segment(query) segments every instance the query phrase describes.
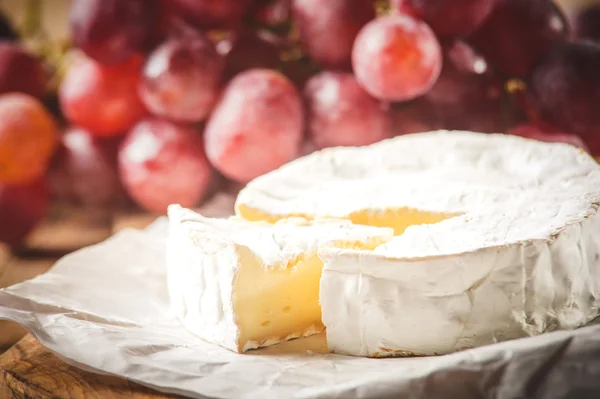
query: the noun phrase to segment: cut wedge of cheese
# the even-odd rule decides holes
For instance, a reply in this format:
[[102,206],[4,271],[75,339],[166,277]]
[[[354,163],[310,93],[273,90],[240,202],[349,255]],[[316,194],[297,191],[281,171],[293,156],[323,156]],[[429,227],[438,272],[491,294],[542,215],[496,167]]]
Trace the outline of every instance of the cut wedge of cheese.
[[236,214],[250,220],[274,221],[296,215],[311,219],[328,217],[345,218],[360,223],[394,228],[396,237],[372,251],[324,247],[319,253],[324,262],[320,293],[323,320],[330,349],[335,352],[358,356],[425,355],[442,354],[504,340],[560,329],[577,328],[599,315],[600,301],[600,167],[589,155],[567,144],[545,143],[507,135],[451,131],[439,131],[402,136],[365,147],[327,149],[299,159],[251,182],[241,191],[236,202]]
[[319,290],[322,267],[317,251],[321,246],[332,245],[340,248],[371,249],[392,238],[394,232],[390,229],[354,225],[345,220],[309,221],[302,219],[283,220],[275,224],[245,221],[233,218],[227,219],[207,218],[173,204],[169,209],[169,233],[167,247],[167,266],[168,286],[173,309],[188,330],[208,341],[238,352],[271,345],[286,340],[317,333],[323,330],[319,300]]

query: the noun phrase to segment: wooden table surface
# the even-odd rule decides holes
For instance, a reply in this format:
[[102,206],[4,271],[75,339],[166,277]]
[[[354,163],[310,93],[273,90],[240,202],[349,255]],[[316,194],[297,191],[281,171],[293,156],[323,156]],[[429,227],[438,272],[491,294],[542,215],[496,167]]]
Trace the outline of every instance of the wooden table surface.
[[[0,399],[21,398],[66,398],[70,399],[89,398],[133,398],[137,399],[156,398],[176,398],[177,396],[160,394],[138,384],[119,378],[86,372],[66,364],[39,343],[16,323],[0,320]],[[128,227],[143,228],[156,219],[156,215],[129,213],[114,215],[108,220],[90,220],[90,215],[85,212],[61,208],[53,210],[51,215],[32,235],[28,241],[27,250],[19,255],[10,254],[6,248],[0,247],[0,288],[5,287],[27,280],[47,271],[59,257],[76,249],[102,241],[114,233]],[[207,216],[224,216],[232,213],[234,196],[229,193],[222,193],[216,195],[198,210]]]

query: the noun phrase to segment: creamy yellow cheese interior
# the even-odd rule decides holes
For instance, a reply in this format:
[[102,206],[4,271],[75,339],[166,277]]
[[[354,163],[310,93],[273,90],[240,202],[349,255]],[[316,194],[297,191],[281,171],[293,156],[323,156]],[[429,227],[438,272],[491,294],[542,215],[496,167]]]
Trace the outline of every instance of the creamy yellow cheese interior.
[[[323,264],[316,253],[306,253],[286,264],[272,265],[263,265],[260,259],[247,247],[238,247],[238,255],[242,266],[236,277],[233,288],[234,296],[233,304],[236,323],[239,328],[238,347],[239,352],[252,348],[264,346],[270,342],[278,342],[319,332],[324,329],[321,319],[321,308],[319,302],[319,288]],[[370,243],[346,242],[335,243],[335,245],[342,248],[373,249],[384,242],[373,239]]]
[[[354,224],[393,228],[395,235],[401,235],[410,225],[433,224],[453,217],[460,216],[460,213],[447,213],[423,211],[415,209],[403,207],[404,208],[391,208],[381,211],[362,210],[340,218],[351,220]],[[290,217],[301,217],[311,220],[312,216],[301,214],[277,215],[268,214],[244,205],[239,205],[236,210],[239,216],[250,221],[265,221],[271,223]]]

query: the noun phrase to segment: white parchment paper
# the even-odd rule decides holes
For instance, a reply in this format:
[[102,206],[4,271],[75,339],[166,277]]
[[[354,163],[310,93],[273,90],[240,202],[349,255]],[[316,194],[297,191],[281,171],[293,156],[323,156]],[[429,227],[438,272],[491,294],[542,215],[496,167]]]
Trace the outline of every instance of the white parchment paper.
[[161,391],[199,398],[447,398],[600,398],[600,325],[592,325],[573,331],[556,332],[537,337],[507,342],[445,356],[420,358],[372,359],[326,354],[324,336],[314,336],[243,354],[237,354],[202,341],[186,332],[169,313],[164,262],[166,222],[161,219],[146,231],[127,230],[98,245],[81,250],[63,258],[49,272],[34,279],[0,291],[0,317],[18,322],[29,330],[44,345],[70,363],[89,370],[121,376]]

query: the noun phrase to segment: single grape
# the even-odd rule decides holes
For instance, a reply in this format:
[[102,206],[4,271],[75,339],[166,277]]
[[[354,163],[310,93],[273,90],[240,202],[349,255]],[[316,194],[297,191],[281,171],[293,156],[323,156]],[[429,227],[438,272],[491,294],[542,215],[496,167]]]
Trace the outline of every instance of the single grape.
[[0,241],[14,247],[22,244],[26,237],[33,229],[45,216],[48,205],[49,199],[47,187],[43,178],[40,178],[26,184],[10,185],[0,185]]
[[469,38],[476,46],[500,72],[509,76],[522,77],[529,73],[537,59],[543,55],[555,45],[567,39],[569,32],[569,28],[566,18],[559,8],[553,2],[546,0],[497,0],[493,11],[480,28],[473,33]]
[[510,129],[507,133],[513,135],[532,139],[545,142],[560,142],[570,144],[589,152],[589,149],[580,137],[574,134],[559,131],[546,124],[540,123],[527,122],[518,125]]
[[93,208],[114,209],[126,203],[126,196],[119,179],[117,164],[117,154],[120,138],[99,138],[84,129],[76,127],[70,127],[61,135],[61,146],[54,159],[50,172],[50,184],[54,197],[86,207]]
[[140,79],[141,57],[135,56],[124,63],[108,66],[99,64],[89,58],[83,57],[74,62],[67,71],[59,89],[59,99],[61,108],[66,119],[72,124],[80,126],[99,136],[112,136],[124,133],[146,114],[146,110],[138,97],[137,88]]
[[152,118],[141,121],[129,132],[119,151],[119,166],[121,179],[131,197],[142,207],[151,212],[164,213],[169,204],[178,203],[185,207],[194,207],[206,194],[213,176],[212,169],[204,153],[201,136],[195,129],[164,120]]
[[162,44],[151,53],[143,69],[143,76],[139,86],[140,97],[148,109],[155,115],[179,121],[194,122],[203,120],[210,112],[217,98],[219,91],[219,85],[224,65],[222,57],[218,55],[212,43],[204,37],[199,36],[172,39]]
[[19,93],[0,94],[0,183],[9,184],[27,183],[40,177],[45,171],[57,144],[56,127],[55,122],[50,114],[38,100],[28,95]]
[[440,45],[432,31],[425,23],[406,15],[397,15],[378,18],[368,23],[359,33],[354,44],[352,55],[353,68],[358,81],[369,93],[378,99],[392,101],[406,101],[422,95],[428,91],[436,81],[440,73],[442,65],[442,54]]
[[178,9],[181,15],[185,16],[188,20],[192,21],[203,28],[226,28],[237,27],[250,9],[253,0],[172,0],[172,2]]
[[45,94],[47,79],[47,75],[41,60],[29,53],[16,43],[5,41],[0,41],[0,93],[19,92],[28,94],[42,100]]
[[279,50],[276,43],[268,37],[266,31],[259,34],[249,31],[243,30],[229,35],[225,40],[220,43],[222,49],[224,49],[226,63],[225,80],[228,80],[237,74],[247,69],[260,68],[267,68],[276,69],[279,65],[280,61],[279,56]]
[[226,177],[239,182],[245,182],[274,169],[293,159],[297,156],[303,135],[303,115],[302,102],[297,90],[287,78],[276,71],[261,69],[253,69],[241,73],[231,80],[208,121],[205,132],[205,142],[207,155],[212,164]]
[[391,8],[402,13],[406,13],[423,20],[428,23],[436,34],[440,37],[465,36],[474,31],[487,17],[491,12],[493,8],[495,0],[391,0],[390,3]]
[[135,53],[146,48],[152,38],[153,30],[157,20],[158,6],[156,0],[74,0],[70,9],[69,21],[73,40],[76,45],[91,58],[99,62],[108,64],[124,62]]
[[321,66],[332,69],[350,69],[351,63],[352,47],[357,34],[364,25],[375,17],[374,7],[369,0],[329,0],[325,2],[321,0],[292,0],[292,15],[300,34],[300,41],[307,54]]
[[592,4],[586,7],[585,7],[576,15],[574,23],[575,36],[582,39],[587,39],[600,42],[600,4]]
[[359,146],[371,144],[390,137],[390,116],[388,111],[362,88],[358,84],[352,74],[343,72],[322,72],[311,78],[305,86],[304,94],[307,106],[308,132],[313,143],[319,148],[338,146]]
[[267,27],[271,30],[284,31],[288,29],[291,22],[291,4],[292,0],[272,0],[264,2],[257,2],[252,9],[252,14],[253,20],[259,24],[260,26]]
[[594,135],[600,131],[600,113],[598,109],[600,102],[600,45],[592,42],[574,42],[560,45],[551,50],[534,69],[529,80],[528,85],[531,103],[542,119],[564,131],[581,135],[587,143],[587,136]]

